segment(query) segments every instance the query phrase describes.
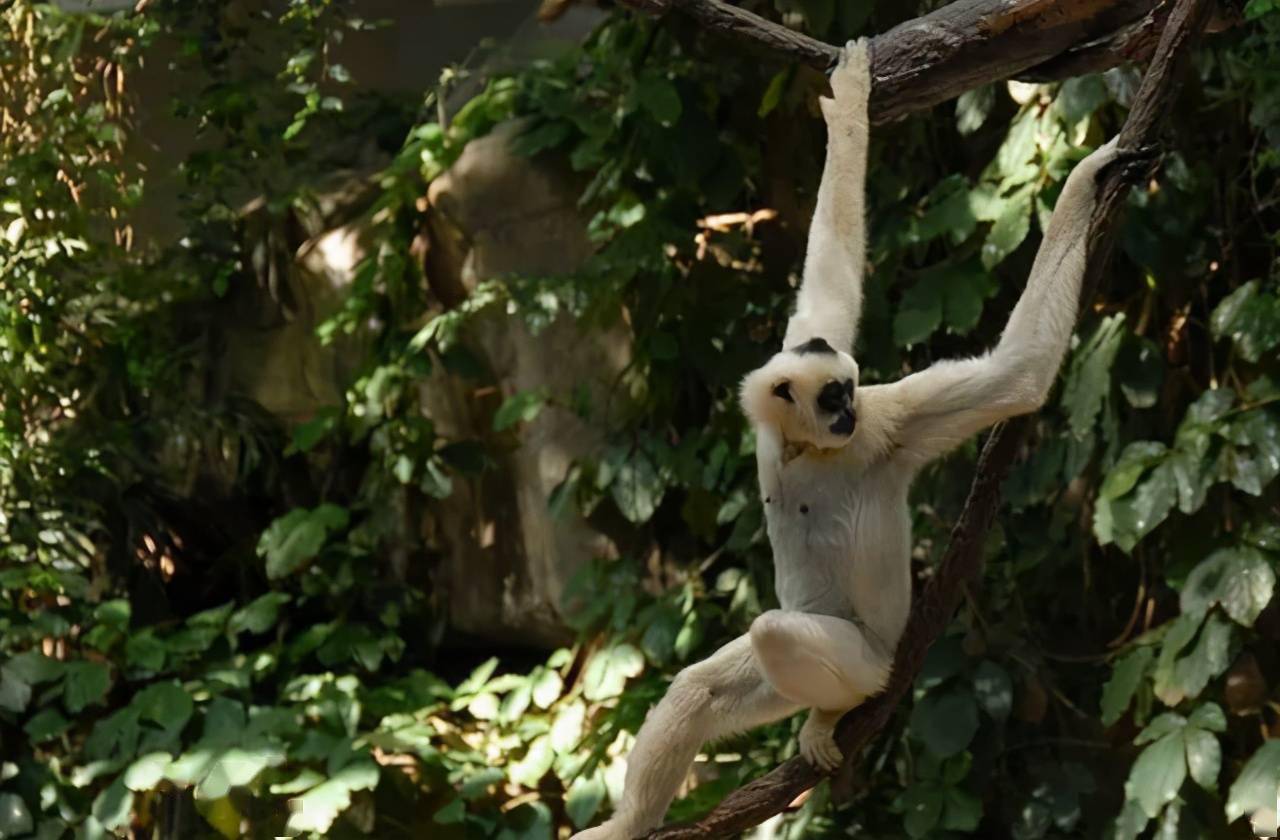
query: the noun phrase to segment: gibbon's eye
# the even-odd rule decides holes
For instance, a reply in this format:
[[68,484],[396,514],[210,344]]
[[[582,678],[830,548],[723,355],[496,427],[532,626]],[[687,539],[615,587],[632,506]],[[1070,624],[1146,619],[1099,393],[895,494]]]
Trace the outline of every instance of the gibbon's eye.
[[819,408],[826,412],[839,412],[848,405],[849,397],[843,384],[835,380],[831,380],[825,384],[819,393],[816,401]]
[[774,386],[772,393],[774,396],[782,399],[789,403],[794,403],[790,388],[790,384],[786,381],[782,381]]

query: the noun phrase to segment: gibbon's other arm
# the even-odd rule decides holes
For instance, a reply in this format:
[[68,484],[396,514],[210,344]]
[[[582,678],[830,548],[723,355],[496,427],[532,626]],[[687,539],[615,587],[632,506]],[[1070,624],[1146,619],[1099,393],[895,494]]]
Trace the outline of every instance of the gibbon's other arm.
[[819,99],[828,129],[827,155],[809,236],[801,286],[798,294],[796,312],[789,321],[783,346],[789,349],[821,337],[834,349],[851,354],[862,305],[862,287],[866,246],[864,193],[869,129],[867,106],[871,85],[869,40],[865,38],[849,43],[831,77],[832,98]]
[[1042,406],[1055,379],[1075,325],[1081,286],[1086,267],[1089,226],[1096,202],[1098,174],[1118,156],[1114,138],[1077,165],[1068,178],[1048,226],[1025,289],[1013,311],[996,348],[984,357],[955,361],[943,361],[884,388],[884,397],[901,410],[898,440],[903,457],[916,466],[940,456],[985,427],[1012,416],[1032,412]]

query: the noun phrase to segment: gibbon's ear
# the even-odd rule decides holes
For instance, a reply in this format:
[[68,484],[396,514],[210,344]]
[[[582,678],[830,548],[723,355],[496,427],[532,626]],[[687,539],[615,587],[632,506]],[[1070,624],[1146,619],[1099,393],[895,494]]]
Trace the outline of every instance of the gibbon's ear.
[[773,395],[784,400],[789,403],[795,403],[791,393],[789,381],[783,380],[775,385],[772,390]]

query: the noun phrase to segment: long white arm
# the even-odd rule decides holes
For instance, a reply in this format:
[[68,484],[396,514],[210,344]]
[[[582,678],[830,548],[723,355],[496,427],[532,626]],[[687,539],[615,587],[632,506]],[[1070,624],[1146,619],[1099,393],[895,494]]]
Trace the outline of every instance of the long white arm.
[[918,466],[952,449],[979,430],[1011,416],[1037,410],[1047,397],[1068,346],[1075,323],[1087,257],[1087,236],[1097,197],[1097,174],[1117,156],[1115,138],[1078,164],[1067,180],[1035,260],[1025,290],[1014,309],[996,348],[985,357],[940,363],[891,385],[866,389],[866,396],[897,408],[899,418],[897,440],[903,458]]
[[867,106],[871,86],[869,42],[864,38],[849,44],[831,78],[833,97],[820,99],[828,130],[827,154],[810,231],[802,280],[795,313],[789,321],[783,347],[791,349],[814,338],[824,338],[831,347],[851,354],[862,305],[862,287],[866,249],[864,191],[869,130]]

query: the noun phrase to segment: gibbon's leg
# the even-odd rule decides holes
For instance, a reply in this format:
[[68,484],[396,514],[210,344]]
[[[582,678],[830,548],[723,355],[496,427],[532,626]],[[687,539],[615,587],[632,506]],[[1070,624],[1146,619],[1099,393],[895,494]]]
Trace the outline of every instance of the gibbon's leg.
[[801,286],[798,292],[796,310],[788,324],[783,347],[792,348],[819,336],[836,349],[851,354],[862,305],[862,288],[866,247],[865,200],[864,196],[869,128],[867,105],[871,86],[869,41],[862,39],[848,43],[830,80],[832,97],[819,100],[828,130],[827,153],[808,239]]
[[573,840],[632,840],[661,825],[665,813],[698,752],[705,742],[791,715],[801,708],[775,692],[756,665],[749,636],[744,635],[724,646],[711,657],[678,673],[661,702],[649,712],[628,758],[623,799],[610,821],[575,835]]
[[833,737],[835,724],[844,712],[857,706],[867,697],[882,691],[890,673],[892,652],[861,628],[849,621],[831,616],[771,609],[753,621],[749,634],[757,661],[775,690],[782,696],[812,710],[800,736],[800,748],[803,756],[818,768],[830,771],[839,765],[841,756]]

